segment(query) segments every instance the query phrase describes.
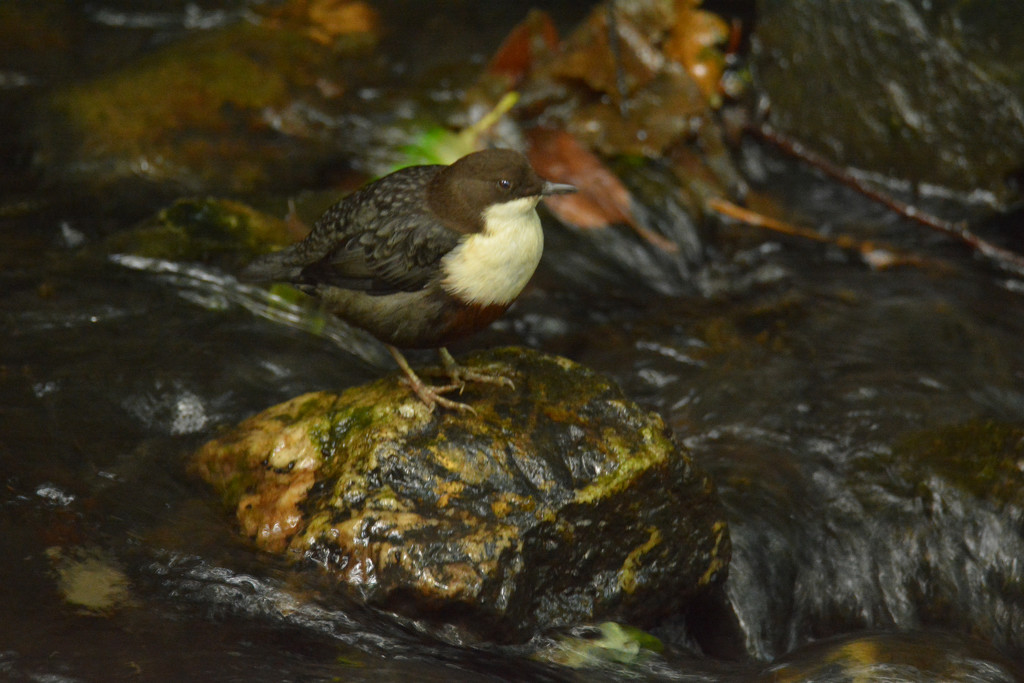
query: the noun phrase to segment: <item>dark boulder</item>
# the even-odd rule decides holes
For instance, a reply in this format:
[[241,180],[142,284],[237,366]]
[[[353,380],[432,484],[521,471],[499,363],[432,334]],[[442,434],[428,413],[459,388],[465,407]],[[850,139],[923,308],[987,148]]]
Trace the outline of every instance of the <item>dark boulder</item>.
[[1003,208],[1021,200],[1018,174],[1024,169],[1024,82],[1019,65],[1024,54],[1024,25],[1020,20],[1020,7],[1013,3],[965,3],[917,0],[870,0],[854,3],[837,0],[761,0],[753,53],[754,81],[770,103],[770,123],[838,163],[866,171],[876,180],[884,178],[935,196],[953,192],[963,200]]
[[472,636],[511,641],[545,628],[611,618],[643,626],[684,610],[691,601],[722,585],[730,553],[729,534],[710,480],[673,441],[660,418],[627,401],[611,381],[565,359],[520,349],[503,349],[475,355],[466,365],[494,369],[514,379],[516,389],[470,384],[460,398],[474,407],[476,415],[427,410],[395,376],[337,394],[322,392],[298,397],[261,413],[204,446],[195,456],[194,469],[218,489],[235,512],[243,532],[264,550],[289,554],[297,562],[318,564],[360,601],[409,616],[453,623]]

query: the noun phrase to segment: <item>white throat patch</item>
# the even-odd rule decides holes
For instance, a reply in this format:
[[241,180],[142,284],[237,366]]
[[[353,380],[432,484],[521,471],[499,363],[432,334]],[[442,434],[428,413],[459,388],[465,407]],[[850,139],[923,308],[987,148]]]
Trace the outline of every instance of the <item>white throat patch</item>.
[[509,304],[517,297],[532,276],[540,260],[543,249],[543,234],[539,218],[535,209],[540,197],[526,197],[491,206],[484,211],[484,231],[470,235],[444,258],[443,265],[446,276],[442,283],[444,290],[466,302],[480,305]]

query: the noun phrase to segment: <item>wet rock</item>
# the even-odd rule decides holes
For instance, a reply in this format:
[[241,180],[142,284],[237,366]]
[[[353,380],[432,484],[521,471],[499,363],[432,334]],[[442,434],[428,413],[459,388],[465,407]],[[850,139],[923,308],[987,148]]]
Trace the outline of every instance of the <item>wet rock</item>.
[[465,364],[504,372],[516,382],[516,389],[471,384],[460,398],[474,406],[479,416],[427,411],[395,375],[339,394],[323,392],[302,396],[258,414],[205,446],[195,455],[194,470],[219,490],[236,514],[243,533],[264,549],[324,567],[355,597],[381,608],[456,624],[475,636],[504,640],[525,637],[536,629],[610,618],[642,626],[683,610],[690,601],[722,584],[730,552],[728,533],[710,481],[672,441],[659,418],[628,402],[610,381],[564,359],[521,349],[501,349],[472,356]]
[[243,203],[219,198],[185,198],[177,201],[132,229],[113,234],[105,242],[104,251],[161,259],[201,261],[226,260],[238,266],[255,255],[294,242],[296,237],[285,220],[261,212]]
[[928,632],[913,632],[846,636],[817,643],[785,656],[768,668],[754,680],[829,683],[845,683],[849,681],[884,681],[892,683],[913,683],[921,681],[970,681],[978,683],[1011,683],[1021,680],[1022,671],[991,647],[946,633]]
[[[193,35],[92,80],[58,87],[39,104],[33,131],[35,166],[52,182],[83,186],[96,192],[118,190],[127,194],[143,190],[171,193],[211,191],[251,192],[287,182],[311,184],[324,164],[331,163],[337,151],[325,112],[347,91],[338,70],[343,57],[362,54],[373,44],[376,27],[362,3],[292,1],[262,17]],[[343,31],[347,20],[353,33]]]
[[837,162],[898,181],[908,181],[918,189],[959,193],[959,198],[1003,208],[1020,199],[1020,186],[1013,178],[1024,168],[1024,80],[1020,75],[1024,26],[1019,20],[1019,8],[1005,3],[969,3],[874,0],[856,3],[838,1],[764,0],[758,3],[759,21],[753,46],[753,64],[756,83],[769,99],[771,123]]
[[1024,572],[1018,559],[1024,554],[1024,472],[1024,431],[1013,425],[979,421],[916,432],[889,448],[851,453],[844,462],[801,466],[786,451],[737,445],[728,472],[715,472],[724,503],[730,511],[730,531],[734,547],[727,592],[745,632],[749,651],[766,659],[823,636],[866,629],[941,629],[982,639],[1017,659],[1024,653]]

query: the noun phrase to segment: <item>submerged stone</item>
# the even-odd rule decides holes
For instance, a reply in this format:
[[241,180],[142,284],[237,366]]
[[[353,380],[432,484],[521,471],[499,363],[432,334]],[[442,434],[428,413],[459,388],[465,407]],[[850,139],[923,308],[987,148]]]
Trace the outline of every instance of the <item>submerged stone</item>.
[[1017,425],[991,421],[974,420],[963,423],[912,433],[896,444],[891,462],[880,463],[890,471],[899,471],[906,481],[916,481],[939,476],[960,492],[983,501],[999,510],[1012,510],[1017,515],[1024,514],[1024,429]]
[[483,638],[516,639],[542,628],[610,618],[642,626],[676,612],[723,582],[731,550],[727,528],[710,480],[672,440],[660,418],[627,401],[611,381],[565,359],[522,349],[502,349],[474,355],[464,364],[507,374],[517,388],[470,384],[459,398],[473,406],[476,416],[427,409],[395,375],[339,394],[321,392],[300,396],[249,419],[203,447],[194,457],[194,471],[217,488],[235,511],[243,533],[265,550],[289,554],[295,561],[320,565],[353,595],[367,603],[415,617],[442,619]]
[[764,670],[760,676],[747,679],[766,682],[819,683],[858,681],[885,681],[891,683],[915,683],[921,681],[970,681],[980,683],[1012,683],[1022,679],[1019,667],[994,648],[978,641],[934,631],[913,631],[904,633],[866,633],[823,640],[788,654]]
[[[752,654],[765,660],[829,634],[870,630],[940,629],[987,642],[1018,661],[1024,661],[1024,532],[1024,431],[1018,424],[972,420],[958,424],[935,426],[903,436],[890,446],[854,447],[841,463],[806,465],[784,448],[720,443],[719,457],[730,464],[714,473],[724,502],[730,510],[730,534],[735,547],[727,592]],[[975,680],[939,676],[907,680]]]

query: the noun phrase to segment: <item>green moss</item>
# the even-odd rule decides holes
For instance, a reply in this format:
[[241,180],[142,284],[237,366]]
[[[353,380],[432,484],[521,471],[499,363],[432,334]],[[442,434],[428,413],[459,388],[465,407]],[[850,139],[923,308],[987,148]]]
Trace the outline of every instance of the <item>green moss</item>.
[[657,526],[649,529],[650,537],[643,543],[634,548],[627,556],[619,572],[619,585],[627,594],[631,594],[635,591],[637,584],[637,573],[644,565],[643,557],[663,542],[662,535]]
[[1018,426],[989,421],[972,421],[961,424],[910,434],[895,446],[892,459],[896,463],[906,463],[915,470],[906,474],[910,481],[921,481],[921,468],[930,469],[960,489],[980,498],[1002,505],[1011,504],[1024,507],[1024,430]]
[[550,647],[538,652],[533,658],[573,668],[601,667],[609,662],[627,665],[640,664],[663,652],[665,646],[658,638],[637,628],[612,622],[604,622],[597,626],[597,632],[591,637],[563,637]]
[[222,480],[219,484],[222,488],[222,499],[226,507],[233,510],[238,504],[241,499],[251,487],[253,482],[253,478],[241,475],[231,477],[226,480]]
[[52,103],[54,109],[65,114],[82,136],[85,145],[97,152],[130,154],[142,148],[179,143],[181,131],[202,129],[225,132],[237,123],[234,118],[239,111],[281,107],[289,101],[289,83],[308,80],[300,70],[305,65],[315,64],[323,58],[309,41],[261,26],[243,23],[231,28],[174,45],[140,60],[128,68],[85,84],[72,86],[55,94]]
[[376,418],[376,412],[367,406],[355,405],[346,409],[330,413],[324,420],[316,422],[310,429],[310,438],[318,444],[321,453],[325,459],[330,460],[351,433],[362,433],[374,423]]
[[333,397],[324,393],[307,394],[304,400],[296,406],[294,412],[289,414],[290,423],[296,423],[307,420],[312,416],[321,412],[326,401],[332,401]]
[[287,244],[294,240],[284,221],[260,212],[240,202],[213,198],[187,198],[176,202],[136,228],[111,236],[105,243],[106,251],[172,260],[204,260],[223,255],[242,255],[247,258],[267,251],[275,246]]
[[607,498],[612,494],[630,486],[637,476],[657,465],[676,451],[668,439],[660,435],[655,438],[652,431],[644,430],[642,441],[626,440],[620,434],[607,429],[602,436],[601,444],[611,453],[613,461],[617,463],[616,467],[595,479],[591,484],[577,492],[575,500],[580,503],[591,503]]

